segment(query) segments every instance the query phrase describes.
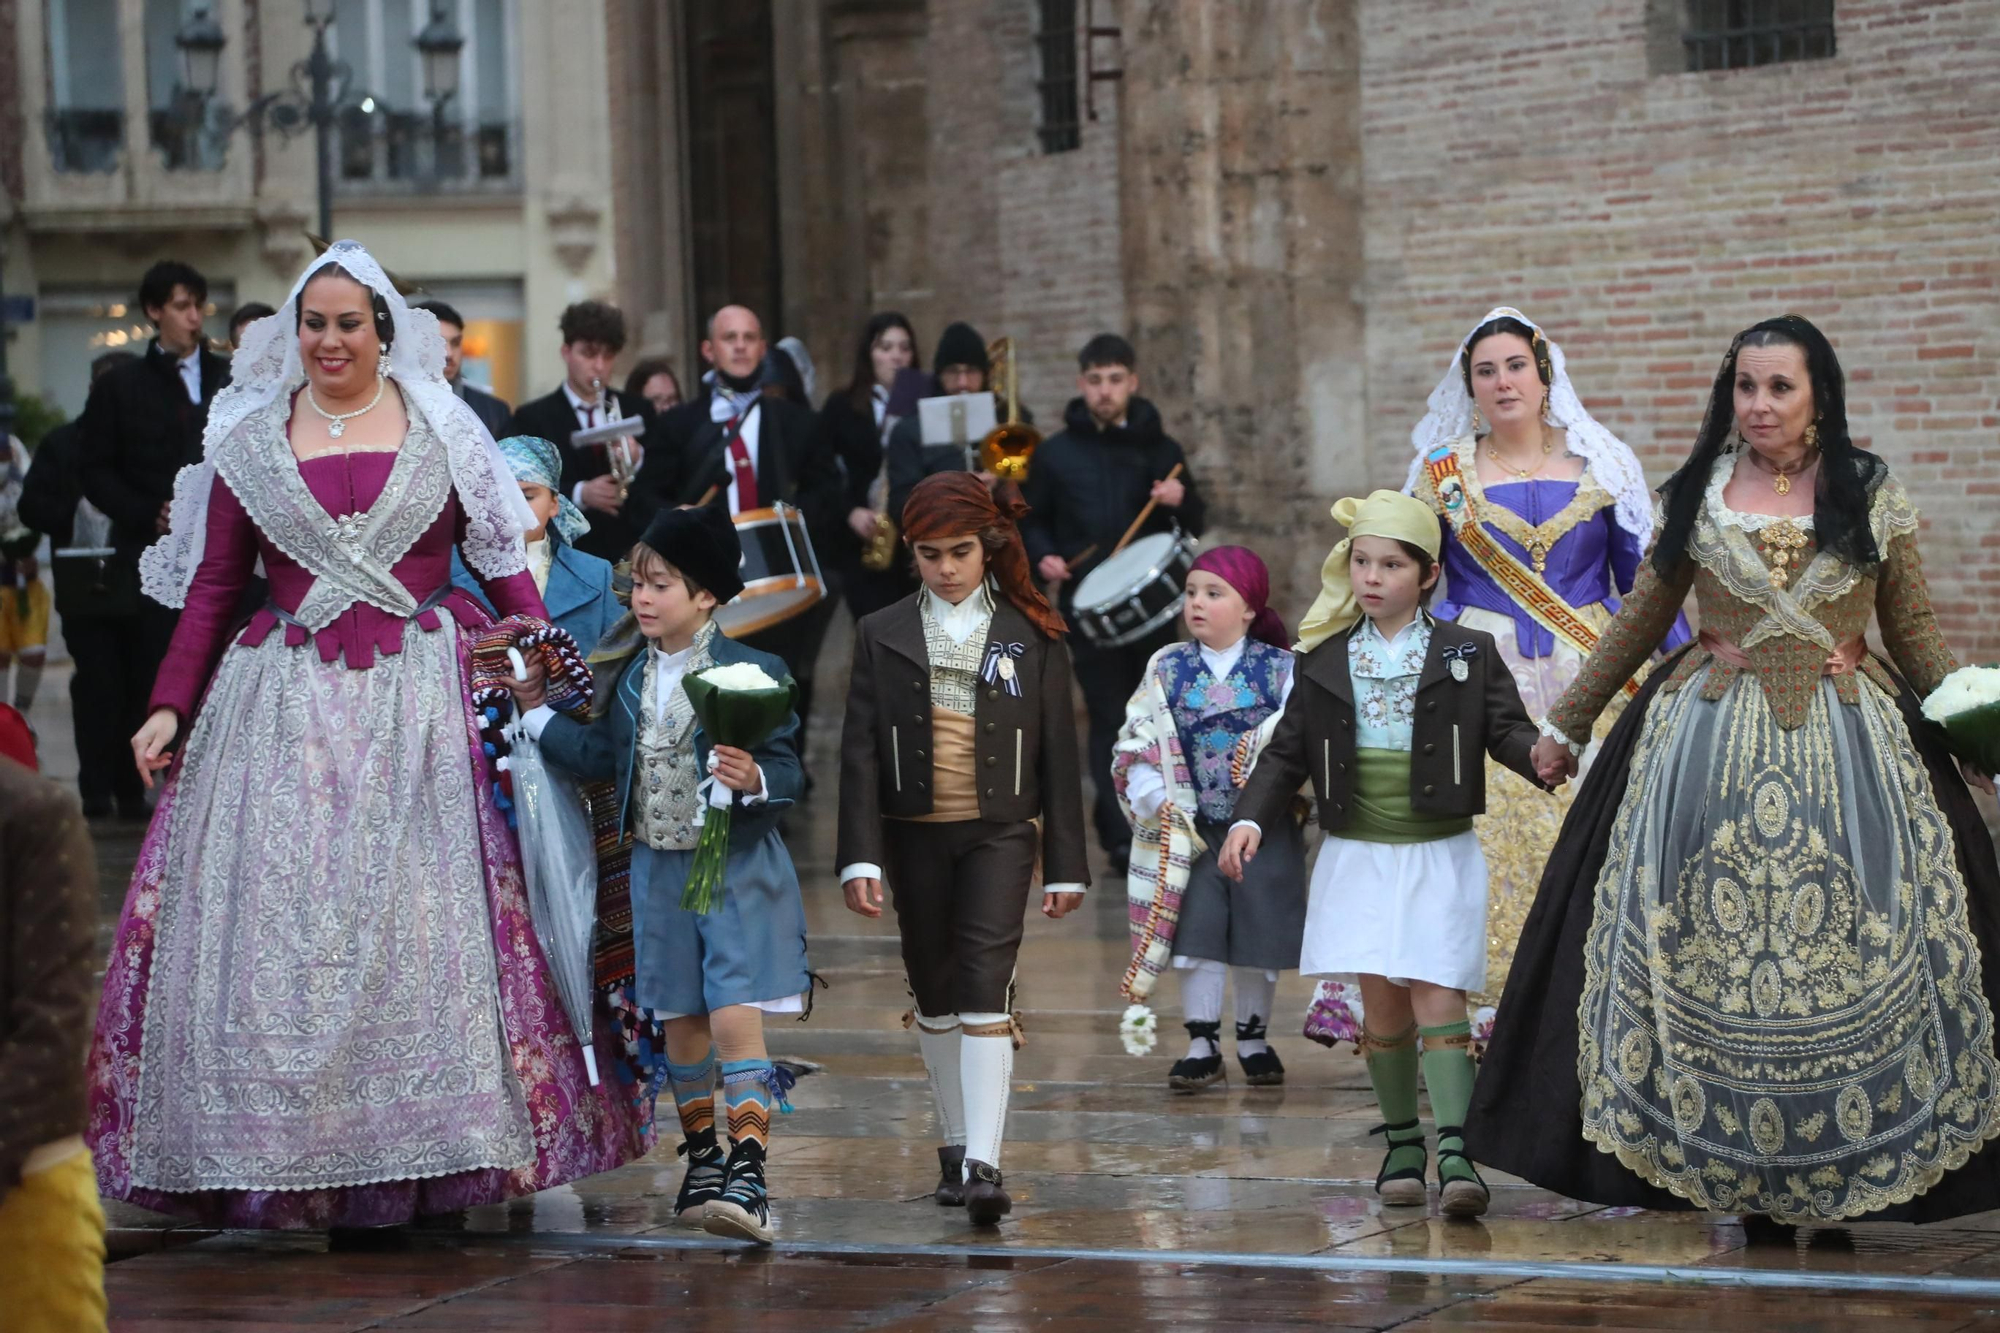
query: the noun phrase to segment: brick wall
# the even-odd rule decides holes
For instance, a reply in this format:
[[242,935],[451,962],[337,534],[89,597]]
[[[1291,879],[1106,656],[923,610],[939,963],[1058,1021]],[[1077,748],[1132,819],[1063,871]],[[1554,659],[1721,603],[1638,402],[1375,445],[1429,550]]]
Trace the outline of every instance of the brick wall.
[[1945,632],[1962,657],[1992,661],[2000,649],[2000,115],[2000,0],[1843,0],[1837,7],[1837,58],[1742,71],[1649,76],[1645,6],[1636,0],[1490,8],[1446,0],[1377,0],[1362,4],[1368,413],[1372,474],[1354,485],[1398,483],[1408,462],[1408,434],[1460,337],[1491,304],[1519,304],[1566,346],[1572,377],[1588,407],[1632,445],[1657,481],[1684,455],[1698,427],[1709,382],[1733,332],[1770,314],[1798,311],[1826,330],[1846,366],[1853,434],[1888,460],[1925,514],[1925,560]]
[[[1098,86],[1099,121],[1085,121],[1079,150],[1045,155],[1038,140],[1040,62],[1035,40],[1039,15],[1036,0],[932,0],[929,32],[930,206],[936,325],[918,328],[927,359],[945,321],[969,318],[988,339],[1011,335],[1018,353],[1022,399],[1045,429],[1053,428],[1074,389],[1076,351],[1096,332],[1122,329],[1126,313],[1120,255],[1117,102],[1113,84]],[[1108,21],[1112,6],[1099,2],[1099,22]]]

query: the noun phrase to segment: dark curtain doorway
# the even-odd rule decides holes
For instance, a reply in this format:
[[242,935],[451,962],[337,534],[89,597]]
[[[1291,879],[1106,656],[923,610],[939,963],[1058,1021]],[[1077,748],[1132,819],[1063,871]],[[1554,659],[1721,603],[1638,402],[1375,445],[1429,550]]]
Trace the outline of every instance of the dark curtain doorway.
[[730,0],[729,4],[699,1],[682,6],[687,21],[689,172],[694,309],[687,313],[695,326],[696,345],[706,333],[706,320],[720,305],[743,304],[760,314],[769,340],[781,336],[782,299],[771,0]]

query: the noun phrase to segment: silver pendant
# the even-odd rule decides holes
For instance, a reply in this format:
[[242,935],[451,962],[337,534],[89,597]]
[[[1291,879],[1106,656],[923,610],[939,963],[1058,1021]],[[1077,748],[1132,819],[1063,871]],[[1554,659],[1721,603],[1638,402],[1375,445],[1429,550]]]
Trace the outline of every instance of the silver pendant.
[[1004,681],[1013,681],[1015,674],[1014,662],[1009,658],[1003,657],[998,661],[997,669],[999,677]]
[[328,423],[328,431],[330,438],[338,439],[344,434],[345,426],[344,420],[334,419]]
[[1469,667],[1463,659],[1453,658],[1448,665],[1449,671],[1454,680],[1460,683],[1466,682],[1469,676]]

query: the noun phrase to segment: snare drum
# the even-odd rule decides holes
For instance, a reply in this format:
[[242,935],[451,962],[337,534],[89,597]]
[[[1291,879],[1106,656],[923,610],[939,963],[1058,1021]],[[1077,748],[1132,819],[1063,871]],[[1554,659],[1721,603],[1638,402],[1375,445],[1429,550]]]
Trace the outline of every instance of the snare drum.
[[781,503],[771,508],[743,511],[733,521],[743,551],[741,571],[745,586],[743,592],[713,613],[718,628],[731,639],[739,639],[801,615],[827,596],[824,582],[803,515],[793,506]]
[[1079,632],[1094,645],[1106,648],[1123,646],[1144,639],[1172,621],[1180,612],[1185,599],[1185,581],[1194,559],[1195,543],[1177,531],[1144,536],[1104,560],[1081,581],[1074,598],[1071,618]]

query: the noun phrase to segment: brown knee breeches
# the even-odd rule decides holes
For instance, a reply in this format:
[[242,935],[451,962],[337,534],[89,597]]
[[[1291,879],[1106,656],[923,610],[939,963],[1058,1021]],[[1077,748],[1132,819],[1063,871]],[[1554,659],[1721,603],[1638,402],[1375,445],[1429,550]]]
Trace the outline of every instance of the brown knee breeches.
[[1024,929],[1024,916],[1039,843],[1034,825],[970,820],[948,823],[890,822],[885,871],[898,920],[903,958],[919,1012],[927,1015],[1006,1012],[1008,991]]

